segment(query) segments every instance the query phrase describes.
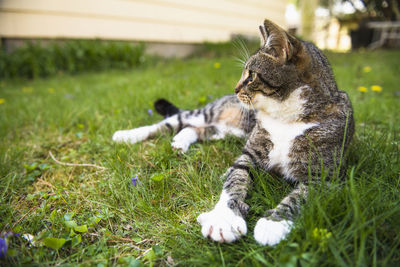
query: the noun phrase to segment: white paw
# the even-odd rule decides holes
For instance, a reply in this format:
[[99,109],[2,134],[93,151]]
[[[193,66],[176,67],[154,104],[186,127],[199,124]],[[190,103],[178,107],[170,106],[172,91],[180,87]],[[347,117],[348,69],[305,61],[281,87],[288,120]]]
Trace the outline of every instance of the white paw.
[[277,244],[287,236],[291,229],[293,222],[288,220],[278,221],[269,220],[265,218],[258,219],[258,221],[254,229],[254,237],[259,244],[273,246]]
[[151,132],[151,130],[149,126],[146,126],[142,127],[130,130],[124,130],[116,131],[113,136],[111,140],[118,142],[124,142],[131,143],[133,144],[144,140],[148,138]]
[[182,140],[173,140],[173,142],[171,144],[172,148],[180,151],[183,153],[184,153],[189,149],[190,143],[186,142]]
[[209,237],[213,240],[219,242],[223,242],[230,243],[240,238],[240,236],[247,234],[247,228],[246,223],[242,217],[235,215],[231,209],[227,207],[215,207],[212,211],[205,213],[200,214],[196,220],[201,224],[202,228],[202,233],[205,238]]
[[222,132],[218,131],[218,132],[211,136],[210,139],[213,140],[220,140],[225,138],[227,136]]
[[171,144],[172,148],[179,150],[184,153],[188,150],[191,144],[197,141],[198,137],[197,133],[194,128],[188,127],[183,129],[173,138],[173,140]]

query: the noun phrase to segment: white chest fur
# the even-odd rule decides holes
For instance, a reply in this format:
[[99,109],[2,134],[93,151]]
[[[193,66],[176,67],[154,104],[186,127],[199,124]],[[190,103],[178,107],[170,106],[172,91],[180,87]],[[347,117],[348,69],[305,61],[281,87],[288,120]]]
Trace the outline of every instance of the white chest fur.
[[282,122],[278,120],[268,117],[264,117],[261,122],[261,126],[270,133],[270,139],[273,144],[273,147],[269,154],[270,165],[269,167],[277,166],[281,167],[284,175],[288,178],[292,178],[289,167],[290,160],[289,155],[290,149],[296,137],[301,135],[308,129],[312,127],[318,125],[313,123],[306,123],[296,122],[290,123]]
[[257,104],[259,111],[257,118],[260,126],[269,132],[271,142],[273,143],[273,147],[269,154],[269,158],[270,162],[269,167],[277,166],[281,167],[284,175],[289,179],[294,178],[291,174],[289,166],[290,160],[289,155],[290,149],[296,137],[301,135],[308,129],[317,125],[316,123],[307,123],[299,122],[298,119],[303,110],[304,101],[300,97],[300,93],[303,88],[299,88],[291,94],[289,98],[282,102],[271,99],[258,99]]

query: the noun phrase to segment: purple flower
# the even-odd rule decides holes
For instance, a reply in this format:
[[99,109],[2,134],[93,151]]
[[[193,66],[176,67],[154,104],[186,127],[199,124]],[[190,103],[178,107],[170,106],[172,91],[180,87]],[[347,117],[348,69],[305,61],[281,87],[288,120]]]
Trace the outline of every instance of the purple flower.
[[149,116],[152,116],[153,114],[153,110],[152,109],[148,109],[147,111]]
[[138,175],[134,175],[136,176],[132,177],[132,182],[133,186],[137,187],[135,186],[139,185],[142,185],[142,183],[139,179]]
[[135,186],[136,188],[138,181],[138,177],[136,174],[135,177],[132,177],[132,182],[133,186]]
[[4,258],[6,256],[8,247],[5,239],[1,238],[0,239],[0,258]]

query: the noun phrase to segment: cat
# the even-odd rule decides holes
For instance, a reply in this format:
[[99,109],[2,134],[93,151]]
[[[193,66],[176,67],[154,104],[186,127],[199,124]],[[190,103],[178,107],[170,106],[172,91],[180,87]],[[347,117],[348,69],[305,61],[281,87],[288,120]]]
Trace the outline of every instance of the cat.
[[[215,241],[230,243],[247,234],[247,226],[244,219],[249,209],[245,201],[251,182],[251,170],[257,168],[278,174],[286,180],[295,184],[295,188],[273,209],[266,211],[264,216],[258,220],[254,229],[254,238],[261,245],[276,245],[290,233],[296,218],[300,215],[302,203],[306,202],[309,183],[319,183],[322,172],[333,178],[342,164],[342,157],[348,146],[354,131],[353,109],[348,96],[345,92],[338,90],[333,74],[327,59],[317,47],[310,43],[296,38],[269,20],[265,20],[260,27],[261,47],[245,61],[242,75],[235,89],[235,94],[223,97],[207,105],[203,108],[191,111],[181,110],[165,100],[161,100],[156,103],[156,109],[167,118],[157,124],[124,131],[117,131],[113,136],[113,140],[134,143],[144,140],[160,132],[169,130],[177,132],[172,142],[172,147],[185,153],[191,144],[199,140],[224,138],[228,134],[247,138],[242,153],[224,175],[225,180],[219,200],[211,211],[200,214],[197,219],[201,226],[202,235]],[[343,167],[338,175],[343,176]]]

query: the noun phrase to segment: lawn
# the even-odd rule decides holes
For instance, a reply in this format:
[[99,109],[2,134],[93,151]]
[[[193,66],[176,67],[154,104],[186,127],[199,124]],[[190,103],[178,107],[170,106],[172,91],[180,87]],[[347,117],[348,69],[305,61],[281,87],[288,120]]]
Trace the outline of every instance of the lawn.
[[[392,266],[400,264],[400,126],[397,119],[400,113],[400,51],[352,52],[348,53],[327,53],[340,88],[349,93],[355,111],[356,133],[349,151],[346,181],[333,183],[331,187],[315,186],[311,189],[309,200],[288,239],[273,247],[263,247],[256,244],[252,232],[256,222],[266,209],[273,208],[293,186],[260,171],[254,171],[253,188],[247,201],[252,206],[247,218],[249,234],[234,244],[218,244],[202,238],[196,218],[201,212],[208,211],[217,201],[223,182],[219,177],[240,153],[244,141],[233,137],[218,141],[212,141],[196,144],[183,156],[170,148],[171,135],[161,135],[154,139],[136,145],[116,144],[110,140],[114,131],[150,124],[160,120],[161,116],[149,112],[155,99],[164,97],[186,109],[197,108],[223,95],[231,93],[242,71],[230,56],[196,57],[185,60],[164,60],[148,63],[132,70],[89,73],[72,76],[60,74],[46,79],[26,80],[6,80],[0,82],[0,224],[1,238],[8,240],[8,256],[0,260],[0,265],[26,265],[139,266],[143,263],[152,265],[245,266],[259,265],[284,266]],[[92,164],[95,166],[82,166],[78,164]],[[30,242],[25,239],[34,236]]]

